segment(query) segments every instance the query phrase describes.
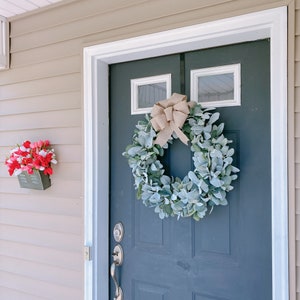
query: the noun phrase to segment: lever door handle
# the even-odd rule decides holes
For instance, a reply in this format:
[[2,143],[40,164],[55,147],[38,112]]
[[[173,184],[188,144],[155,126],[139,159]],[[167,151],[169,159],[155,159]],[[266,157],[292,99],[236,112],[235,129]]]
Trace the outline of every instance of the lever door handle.
[[114,300],[123,300],[123,293],[122,289],[119,284],[116,277],[116,267],[122,265],[123,261],[123,250],[121,246],[120,244],[116,245],[113,251],[112,258],[113,256],[113,261],[110,268],[110,274],[112,278],[115,285],[115,295],[113,299]]

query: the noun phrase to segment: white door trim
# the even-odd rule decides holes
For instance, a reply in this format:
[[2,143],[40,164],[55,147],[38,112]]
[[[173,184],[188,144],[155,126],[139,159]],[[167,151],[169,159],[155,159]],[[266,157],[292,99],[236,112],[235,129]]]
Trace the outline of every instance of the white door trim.
[[288,207],[287,184],[287,7],[281,7],[263,11],[192,26],[117,41],[84,48],[84,177],[85,219],[85,245],[91,246],[92,252],[92,260],[85,262],[85,300],[108,300],[108,269],[108,235],[109,207],[108,187],[109,161],[108,104],[108,68],[109,64],[168,54],[266,38],[270,38],[271,48],[271,130],[272,218],[272,264],[273,300],[289,300],[288,255]]

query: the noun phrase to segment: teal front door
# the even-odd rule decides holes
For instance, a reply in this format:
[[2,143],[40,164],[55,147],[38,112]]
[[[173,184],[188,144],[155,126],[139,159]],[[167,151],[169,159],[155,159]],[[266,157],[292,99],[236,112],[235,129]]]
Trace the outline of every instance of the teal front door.
[[[116,269],[117,280],[122,289],[125,300],[272,300],[271,203],[270,97],[269,40],[253,42],[208,49],[118,64],[110,65],[110,254],[117,243],[112,234],[115,224],[121,222],[124,227],[124,236],[120,243],[124,252],[124,263]],[[171,74],[172,92],[186,94],[190,100],[191,70],[235,64],[241,65],[241,104],[237,106],[217,107],[221,121],[225,123],[225,136],[233,141],[232,145],[235,149],[234,164],[240,169],[239,178],[234,183],[234,190],[228,194],[229,205],[215,207],[214,212],[198,222],[188,218],[169,218],[161,220],[152,209],[144,207],[141,201],[136,200],[131,171],[126,160],[122,155],[126,146],[131,143],[135,126],[145,115],[131,115],[131,100],[130,80],[164,74]],[[165,155],[163,162],[170,175],[184,177],[193,167],[191,149],[177,140]],[[111,279],[111,287],[110,300],[115,298],[115,284]]]

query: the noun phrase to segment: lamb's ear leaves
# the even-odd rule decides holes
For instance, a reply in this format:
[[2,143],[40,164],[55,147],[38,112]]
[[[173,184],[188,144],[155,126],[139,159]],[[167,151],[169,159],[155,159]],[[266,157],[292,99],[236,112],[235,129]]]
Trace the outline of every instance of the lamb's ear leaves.
[[190,171],[189,170],[188,176],[191,181],[195,184],[198,185],[199,183],[199,179],[195,174],[194,172]]
[[212,114],[208,122],[208,124],[212,124],[216,122],[219,118],[220,117],[220,113],[218,112],[216,112]]
[[134,146],[130,148],[127,150],[127,152],[129,156],[133,156],[137,155],[142,148],[143,147],[138,146]]

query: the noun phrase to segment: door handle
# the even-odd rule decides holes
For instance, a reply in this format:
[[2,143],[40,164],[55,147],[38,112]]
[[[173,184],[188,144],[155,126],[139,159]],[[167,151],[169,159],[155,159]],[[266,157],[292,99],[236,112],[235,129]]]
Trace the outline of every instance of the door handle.
[[113,261],[110,268],[110,274],[112,278],[115,285],[115,295],[113,299],[114,300],[123,300],[123,293],[122,289],[119,284],[116,277],[116,269],[117,267],[122,265],[123,261],[123,250],[121,246],[119,244],[115,246],[115,247],[112,254],[113,260]]

